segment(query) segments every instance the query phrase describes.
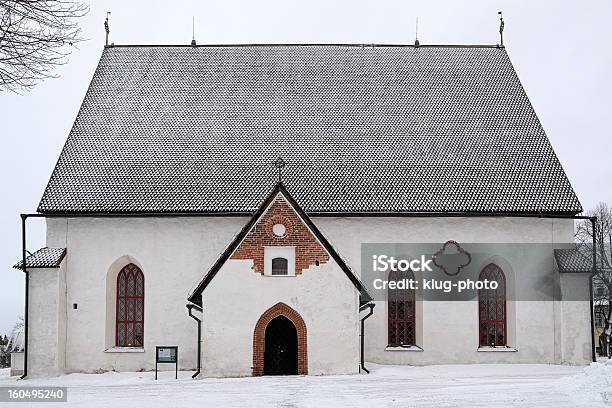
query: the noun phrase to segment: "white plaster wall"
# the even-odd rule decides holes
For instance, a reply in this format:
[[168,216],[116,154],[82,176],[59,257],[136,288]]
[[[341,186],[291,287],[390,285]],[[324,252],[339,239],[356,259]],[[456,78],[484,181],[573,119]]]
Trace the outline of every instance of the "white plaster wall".
[[572,220],[507,217],[438,217],[313,217],[313,221],[319,229],[349,263],[356,273],[361,272],[361,243],[438,243],[454,240],[460,243],[572,243],[574,227]]
[[38,268],[28,269],[29,277],[29,316],[28,323],[29,327],[28,336],[28,378],[56,376],[62,373],[64,369],[64,358],[65,320],[62,308],[65,304],[65,282],[63,277],[65,266],[65,260],[59,268]]
[[355,287],[335,262],[330,259],[329,263],[311,267],[297,276],[265,276],[252,270],[252,260],[229,260],[220,270],[203,293],[203,358],[202,375],[207,376],[250,376],[252,372],[253,354],[253,336],[256,323],[264,312],[279,302],[283,302],[297,311],[305,322],[307,334],[308,374],[313,375],[358,373],[359,351],[359,321],[358,317],[359,295]]
[[[516,302],[516,322],[508,321],[509,325],[516,325],[515,336],[507,336],[511,339],[508,345],[517,351],[502,351],[488,352],[478,351],[479,340],[478,325],[478,306],[476,302],[461,301],[443,302],[426,301],[420,303],[422,319],[417,312],[417,328],[422,325],[423,337],[417,344],[423,351],[405,350],[386,350],[387,342],[387,311],[385,302],[377,301],[374,315],[366,321],[366,360],[379,363],[420,365],[439,364],[504,363],[562,363],[587,364],[588,360],[562,360],[559,354],[555,355],[556,347],[555,331],[561,331],[561,327],[556,327],[553,318],[554,302],[536,301],[524,301]],[[584,325],[588,326],[588,319]]]
[[[385,302],[377,301],[374,313],[366,322],[366,360],[379,363],[416,365],[466,363],[558,363],[587,364],[590,360],[590,322],[588,302],[508,301],[508,337],[510,346],[516,348],[517,352],[478,352],[478,319],[476,302],[447,302],[419,301],[417,297],[416,314],[417,345],[424,351],[387,350],[387,308]],[[465,243],[551,243],[550,250],[536,254],[534,263],[513,271],[511,264],[521,260],[491,259],[504,269],[508,281],[508,291],[519,281],[523,284],[532,282],[534,286],[545,280],[557,285],[567,285],[556,272],[550,276],[551,267],[554,263],[552,244],[563,244],[573,241],[573,221],[560,219],[514,218],[437,218],[315,217],[314,222],[358,275],[361,273],[361,243],[438,243],[454,240]],[[588,291],[588,278],[580,275],[573,284]],[[564,289],[576,294],[576,286]],[[534,246],[539,252],[542,246]]]
[[576,296],[582,299],[588,299],[589,289],[588,280],[585,279],[585,274],[561,274],[562,288],[562,292],[568,300],[564,300],[561,305],[562,311],[562,325],[563,329],[562,340],[562,358],[564,363],[573,363],[577,361],[588,361],[592,358],[591,339],[591,334],[590,325],[588,328],[580,322],[590,322],[589,302],[576,300]]
[[[92,372],[98,370],[136,371],[154,369],[155,345],[179,345],[179,368],[194,369],[196,365],[197,329],[196,322],[188,316],[185,305],[190,290],[248,220],[244,217],[184,217],[142,218],[47,218],[47,246],[67,247],[66,268],[67,299],[65,308],[67,340],[66,345],[66,372]],[[105,353],[108,348],[107,311],[115,308],[107,308],[107,277],[116,260],[132,260],[142,268],[145,278],[145,353]],[[173,365],[160,365],[160,370],[174,370]],[[71,308],[77,302],[78,309]]]
[[[196,367],[196,323],[188,315],[185,306],[188,293],[247,221],[248,217],[217,217],[105,218],[47,218],[47,246],[68,247],[65,265],[67,296],[64,306],[66,330],[66,372],[104,370],[134,371],[154,368],[154,345],[179,345],[179,367],[189,369]],[[577,309],[564,314],[561,305],[544,305],[515,304],[514,309],[516,325],[514,344],[520,349],[515,353],[476,353],[477,335],[475,331],[476,307],[471,305],[435,305],[431,302],[421,302],[422,333],[418,334],[425,352],[386,352],[386,308],[380,303],[366,323],[366,359],[370,361],[419,364],[454,362],[500,361],[517,362],[586,362],[582,351],[569,356],[567,343],[562,339],[563,325],[573,324],[580,335],[572,335],[581,350],[591,342],[585,341],[582,327],[589,329],[588,306],[576,303],[569,306]],[[461,242],[572,242],[573,224],[571,220],[503,218],[362,218],[316,217],[314,222],[358,275],[360,271],[361,242],[443,242],[451,238]],[[105,353],[109,343],[107,295],[106,283],[113,264],[132,258],[142,269],[145,276],[145,353]],[[257,316],[248,328],[247,345],[252,347],[252,330],[256,321],[264,310],[281,300],[281,292],[278,299],[269,299],[265,309],[247,312]],[[346,348],[337,347],[333,353],[348,352],[355,363],[359,357],[358,348],[349,340]],[[284,302],[300,311],[310,329],[307,317],[314,319],[314,310],[302,312],[295,296]],[[252,361],[251,355],[245,365],[239,365],[232,375],[249,375]],[[335,310],[329,305],[316,311],[326,319],[334,316]],[[241,295],[263,302],[261,294],[246,291]],[[310,366],[310,373],[325,372],[325,367]],[[552,262],[552,249],[543,256],[542,262]],[[203,365],[214,373],[214,364],[204,358]],[[225,297],[219,297],[219,306],[228,307]],[[564,343],[567,360],[561,358]],[[253,273],[249,279],[265,278]],[[203,344],[203,353],[208,353],[206,340]],[[78,310],[71,309],[73,302],[78,304]],[[204,323],[204,336],[210,336]],[[233,325],[226,325],[225,330],[232,330]],[[62,347],[58,339],[58,354]],[[42,290],[37,296],[46,297]],[[439,320],[450,322],[450,327]],[[174,369],[169,365],[161,369]]]

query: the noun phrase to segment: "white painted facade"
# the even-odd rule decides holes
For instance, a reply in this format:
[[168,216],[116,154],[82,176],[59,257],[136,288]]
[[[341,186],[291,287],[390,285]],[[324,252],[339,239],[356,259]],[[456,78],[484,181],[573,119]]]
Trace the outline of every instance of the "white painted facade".
[[262,314],[277,303],[285,303],[299,313],[307,327],[308,372],[312,375],[357,373],[359,360],[359,294],[349,279],[333,260],[318,267],[314,266],[304,271],[298,276],[267,276],[252,271],[252,261],[228,260],[203,293],[203,372],[205,376],[250,376],[253,360],[253,334],[255,325]]
[[423,365],[436,364],[485,363],[519,363],[588,364],[591,360],[590,308],[588,301],[512,301],[514,286],[518,280],[537,282],[544,279],[559,285],[564,293],[581,294],[580,299],[588,299],[588,276],[571,274],[547,276],[549,269],[537,265],[554,265],[552,245],[573,242],[573,220],[564,219],[505,218],[325,218],[314,221],[356,271],[361,271],[361,242],[392,243],[434,243],[445,242],[451,239],[460,242],[552,244],[550,250],[536,255],[537,262],[525,269],[517,270],[510,261],[497,256],[484,263],[493,262],[502,268],[506,277],[509,291],[507,308],[508,328],[508,346],[517,351],[478,349],[478,302],[435,302],[416,299],[416,335],[418,348],[391,350],[387,348],[387,308],[385,302],[377,300],[374,315],[366,321],[366,360],[378,363]]
[[[29,376],[48,376],[66,372],[93,372],[103,370],[133,371],[154,369],[156,345],[179,345],[179,367],[187,370],[196,368],[196,322],[187,315],[186,300],[194,286],[249,219],[245,217],[201,217],[107,217],[47,218],[47,247],[67,247],[67,254],[59,269],[33,270],[30,275],[30,307]],[[251,375],[253,328],[262,313],[277,302],[284,302],[300,313],[308,329],[308,374],[357,373],[359,356],[358,293],[334,261],[306,270],[299,276],[283,277],[264,276],[251,270],[249,261],[229,260],[205,290],[203,299],[202,374],[210,376],[236,376]],[[589,302],[508,302],[508,344],[517,351],[495,352],[478,351],[477,303],[471,302],[421,302],[417,302],[417,351],[386,350],[386,306],[378,300],[373,316],[366,321],[366,361],[399,364],[487,363],[491,362],[587,364],[590,360],[591,340]],[[434,218],[316,217],[313,221],[357,275],[360,271],[361,242],[444,242],[451,239],[461,242],[551,243],[551,251],[542,254],[542,262],[554,262],[552,244],[572,242],[574,221],[527,218]],[[140,267],[145,277],[145,316],[144,349],[114,349],[114,285],[118,271],[130,262]],[[586,276],[550,276],[563,290],[589,290]],[[538,270],[515,270],[509,265],[499,265],[511,279],[537,278]]]

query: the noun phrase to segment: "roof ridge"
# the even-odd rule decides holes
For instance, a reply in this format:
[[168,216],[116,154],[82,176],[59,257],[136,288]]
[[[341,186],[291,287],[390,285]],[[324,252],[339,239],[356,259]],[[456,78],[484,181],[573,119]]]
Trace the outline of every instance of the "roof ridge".
[[239,43],[217,44],[199,44],[197,45],[183,44],[114,44],[106,45],[103,48],[144,48],[148,47],[187,48],[206,48],[259,47],[344,47],[367,48],[437,48],[485,48],[504,49],[504,46],[496,44],[421,44],[417,47],[413,44],[401,44],[379,43],[364,44],[356,43]]

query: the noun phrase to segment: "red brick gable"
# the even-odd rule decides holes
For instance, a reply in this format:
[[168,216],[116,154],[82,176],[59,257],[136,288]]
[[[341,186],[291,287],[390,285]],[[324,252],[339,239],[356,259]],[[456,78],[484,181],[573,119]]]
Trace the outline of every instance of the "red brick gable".
[[[307,269],[318,261],[322,264],[329,261],[329,254],[314,236],[282,194],[278,194],[266,212],[254,226],[231,256],[230,259],[241,260],[253,259],[253,269],[259,273],[264,273],[264,246],[295,246],[296,263],[295,268],[296,274],[300,274],[303,270]],[[271,229],[276,224],[283,224],[286,229],[285,235],[281,237],[276,236]]]

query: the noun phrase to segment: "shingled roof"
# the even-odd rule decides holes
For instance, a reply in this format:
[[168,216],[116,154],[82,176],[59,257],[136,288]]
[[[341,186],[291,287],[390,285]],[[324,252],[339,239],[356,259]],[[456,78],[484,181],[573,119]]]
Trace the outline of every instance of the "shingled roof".
[[[26,257],[26,268],[59,268],[62,260],[63,260],[66,254],[66,248],[57,248],[43,247]],[[23,259],[12,267],[16,269],[23,269]]]
[[253,213],[275,183],[277,175],[272,163],[279,155],[288,163],[283,175],[284,183],[307,213],[454,212],[545,213],[578,213],[582,208],[521,85],[503,46],[420,46],[282,45],[250,45],[242,46],[106,46],[73,127],[37,210],[44,213]]
[[[562,249],[554,249],[554,255],[559,272],[574,273],[592,273],[593,271],[592,247],[589,245],[579,247]],[[596,265],[596,269],[598,272],[605,271],[610,272],[610,268],[602,264],[599,252],[596,252],[597,261]]]

